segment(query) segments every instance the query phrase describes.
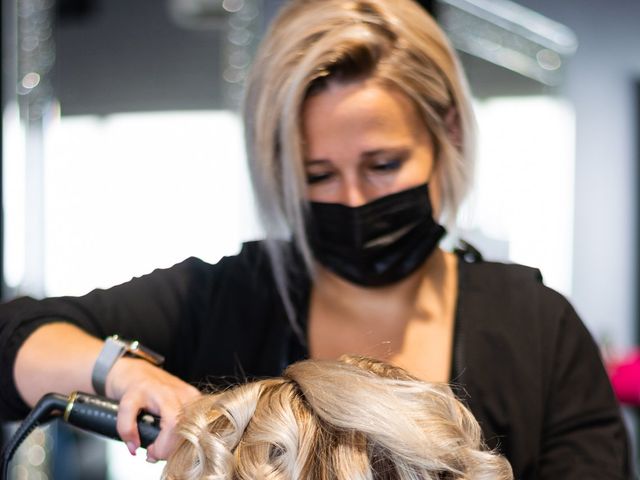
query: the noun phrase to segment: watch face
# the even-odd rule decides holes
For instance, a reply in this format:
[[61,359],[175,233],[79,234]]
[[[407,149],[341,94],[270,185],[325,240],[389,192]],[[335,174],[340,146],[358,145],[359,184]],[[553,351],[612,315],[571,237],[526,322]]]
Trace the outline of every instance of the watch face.
[[131,341],[122,339],[117,335],[113,335],[106,340],[110,341],[118,345],[122,348],[122,354],[130,355],[130,356],[143,359],[157,366],[161,366],[164,362],[164,357],[151,349],[146,347],[136,340]]
[[135,341],[130,344],[130,352],[137,357],[142,358],[146,360],[155,365],[159,366],[164,363],[164,357],[156,352]]

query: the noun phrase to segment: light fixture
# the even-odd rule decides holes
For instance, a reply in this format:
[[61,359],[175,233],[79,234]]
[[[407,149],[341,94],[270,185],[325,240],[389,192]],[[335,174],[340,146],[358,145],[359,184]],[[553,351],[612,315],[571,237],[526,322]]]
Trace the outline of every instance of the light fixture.
[[437,18],[456,49],[480,58],[550,86],[558,85],[562,79],[567,59],[576,51],[578,44],[576,36],[569,28],[538,13],[509,0],[439,0],[436,6]]

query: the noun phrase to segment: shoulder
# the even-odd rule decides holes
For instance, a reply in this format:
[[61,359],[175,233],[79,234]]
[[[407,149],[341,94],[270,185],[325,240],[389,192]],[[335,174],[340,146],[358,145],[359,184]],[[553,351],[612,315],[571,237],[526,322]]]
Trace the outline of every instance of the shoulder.
[[459,286],[461,294],[470,295],[476,301],[492,305],[499,310],[516,310],[512,313],[526,313],[526,318],[536,313],[538,317],[548,318],[555,310],[555,315],[562,315],[565,310],[570,308],[570,304],[562,294],[546,286],[543,281],[543,276],[539,269],[518,264],[494,262],[482,260],[469,262],[460,257],[459,276]]
[[179,274],[205,274],[214,275],[220,273],[231,274],[236,273],[239,275],[250,272],[254,273],[259,272],[265,273],[270,268],[268,255],[266,245],[264,241],[250,241],[242,244],[240,251],[236,254],[224,256],[214,263],[210,263],[196,257],[190,257],[168,269],[164,271]]
[[594,340],[569,301],[560,293],[544,285],[540,270],[522,265],[483,261],[466,263],[460,258],[459,315],[461,328],[465,332],[468,350],[490,362],[500,358],[507,370],[517,372],[534,385],[541,370],[546,373],[541,377],[549,378],[560,357],[580,350],[582,358],[598,359]]
[[522,265],[483,261],[466,263],[460,258],[459,273],[459,317],[464,330],[472,337],[478,336],[479,344],[474,347],[478,349],[487,344],[486,340],[491,339],[489,344],[500,345],[517,357],[523,353],[532,358],[548,355],[562,343],[561,339],[567,334],[592,343],[591,337],[569,301],[560,293],[546,286],[539,270]]
[[472,288],[481,288],[490,290],[503,288],[506,285],[516,284],[520,286],[532,286],[542,284],[542,273],[536,268],[530,267],[518,264],[494,262],[482,260],[469,262],[460,257],[460,269],[468,282],[468,286]]
[[235,255],[223,257],[213,268],[224,273],[227,281],[263,281],[271,276],[271,265],[266,241],[251,241],[243,243],[240,252]]
[[206,270],[209,281],[214,285],[216,291],[227,291],[231,290],[242,291],[261,297],[270,297],[277,291],[275,277],[272,266],[274,261],[283,266],[286,274],[292,276],[288,281],[299,280],[301,284],[307,278],[302,275],[303,270],[301,260],[291,242],[279,241],[269,244],[266,240],[244,242],[241,249],[237,254],[224,257],[214,264],[208,264],[196,259],[188,259],[187,262],[193,262],[200,269]]
[[[267,253],[262,241],[246,242],[237,254],[225,256],[213,264],[196,257],[190,257],[167,268],[158,268],[147,274],[134,278],[127,282],[113,287],[109,290],[115,292],[128,292],[139,295],[148,295],[150,291],[157,292],[161,295],[167,297],[176,295],[189,297],[232,288],[246,288],[252,285],[264,284],[270,277],[270,268]],[[91,292],[100,293],[100,289]]]

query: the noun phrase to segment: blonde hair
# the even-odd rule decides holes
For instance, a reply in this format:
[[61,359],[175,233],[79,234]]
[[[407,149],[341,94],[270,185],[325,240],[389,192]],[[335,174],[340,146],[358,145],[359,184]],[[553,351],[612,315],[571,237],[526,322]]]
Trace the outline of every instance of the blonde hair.
[[364,357],[348,357],[338,361],[304,361],[291,365],[282,377],[250,383],[221,393],[205,396],[188,406],[177,426],[181,439],[176,450],[169,459],[162,476],[163,480],[194,480],[198,479],[237,480],[262,479],[285,480],[309,479],[326,480],[394,479],[403,480],[508,480],[513,478],[510,466],[504,458],[483,449],[480,427],[469,411],[456,399],[447,385],[423,383],[396,367]]
[[290,0],[271,25],[254,61],[247,85],[244,107],[245,137],[253,186],[267,238],[267,244],[278,288],[284,299],[289,316],[293,319],[293,310],[288,300],[285,267],[287,262],[281,242],[275,240],[292,238],[308,270],[312,272],[312,257],[304,227],[306,183],[303,164],[304,150],[301,115],[305,99],[331,81],[349,81],[370,78],[405,94],[415,105],[433,139],[437,154],[435,171],[441,191],[442,220],[451,226],[454,222],[457,210],[469,187],[473,166],[474,125],[466,82],[455,53],[441,30],[424,9],[411,0]]

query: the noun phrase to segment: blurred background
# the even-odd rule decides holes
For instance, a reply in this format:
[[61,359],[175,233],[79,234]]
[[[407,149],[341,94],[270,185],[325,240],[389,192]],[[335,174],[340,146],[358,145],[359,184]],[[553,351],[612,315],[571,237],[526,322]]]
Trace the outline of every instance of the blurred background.
[[[1,296],[4,301],[20,295],[77,295],[98,287],[107,287],[195,255],[210,262],[238,251],[243,241],[260,237],[244,159],[241,124],[237,114],[244,78],[259,39],[283,0],[21,0],[2,2],[2,149]],[[612,354],[622,354],[638,343],[638,199],[636,195],[640,144],[640,1],[618,0],[606,4],[591,0],[435,0],[420,2],[435,15],[461,56],[474,95],[480,133],[476,187],[460,215],[460,236],[468,240],[489,259],[523,263],[541,268],[547,284],[569,297],[598,342]],[[129,456],[125,446],[54,425],[36,432],[20,451],[12,471],[14,479],[158,479],[162,467]],[[634,412],[626,411],[631,430],[635,433]]]

